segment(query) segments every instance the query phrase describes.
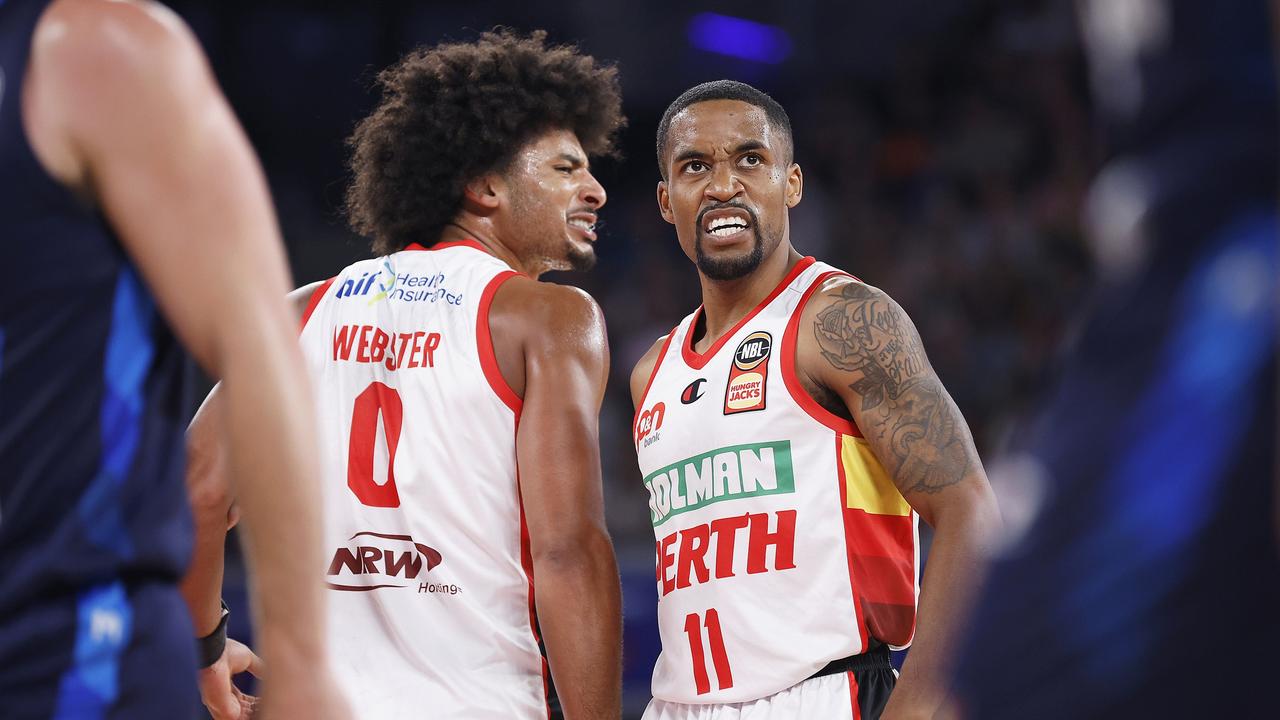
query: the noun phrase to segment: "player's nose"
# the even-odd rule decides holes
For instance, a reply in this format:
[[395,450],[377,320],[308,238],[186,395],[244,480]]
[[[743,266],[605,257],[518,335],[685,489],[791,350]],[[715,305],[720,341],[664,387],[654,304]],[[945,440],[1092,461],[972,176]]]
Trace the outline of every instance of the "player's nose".
[[579,192],[579,198],[585,203],[589,204],[595,208],[602,207],[607,201],[607,194],[602,184],[596,179],[594,175],[588,172],[585,177],[585,181]]
[[710,198],[718,201],[725,202],[735,197],[742,192],[743,187],[737,176],[730,167],[726,167],[727,163],[716,163],[705,188],[705,194]]

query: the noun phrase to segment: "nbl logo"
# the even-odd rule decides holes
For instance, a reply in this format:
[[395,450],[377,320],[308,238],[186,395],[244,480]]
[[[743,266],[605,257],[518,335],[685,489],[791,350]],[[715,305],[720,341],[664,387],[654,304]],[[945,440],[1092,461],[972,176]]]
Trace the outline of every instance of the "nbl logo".
[[758,332],[751,335],[740,345],[735,353],[735,365],[742,370],[749,370],[756,367],[768,357],[771,349],[771,336],[765,332]]
[[766,387],[768,371],[768,359],[771,352],[772,338],[768,332],[759,331],[750,334],[741,342],[735,352],[728,379],[723,413],[727,415],[766,409]]

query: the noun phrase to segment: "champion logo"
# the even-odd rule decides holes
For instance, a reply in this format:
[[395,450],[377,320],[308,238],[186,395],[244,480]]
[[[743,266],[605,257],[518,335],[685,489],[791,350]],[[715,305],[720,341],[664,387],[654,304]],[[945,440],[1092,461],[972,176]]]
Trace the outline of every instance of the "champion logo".
[[681,402],[686,405],[694,403],[703,396],[704,392],[702,385],[706,382],[706,378],[698,378],[689,384],[683,391],[681,395]]

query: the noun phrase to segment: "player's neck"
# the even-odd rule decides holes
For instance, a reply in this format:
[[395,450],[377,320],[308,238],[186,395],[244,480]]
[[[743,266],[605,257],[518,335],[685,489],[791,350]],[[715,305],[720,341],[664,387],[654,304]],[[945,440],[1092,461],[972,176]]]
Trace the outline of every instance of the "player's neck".
[[477,218],[464,219],[456,219],[443,229],[437,241],[439,243],[471,239],[479,242],[495,257],[503,261],[513,269],[535,279],[545,272],[545,268],[528,266],[515,252],[499,239],[491,224]]
[[704,333],[698,342],[713,342],[726,332],[767,298],[803,256],[785,240],[755,271],[739,279],[724,281],[713,280],[700,273],[702,284]]

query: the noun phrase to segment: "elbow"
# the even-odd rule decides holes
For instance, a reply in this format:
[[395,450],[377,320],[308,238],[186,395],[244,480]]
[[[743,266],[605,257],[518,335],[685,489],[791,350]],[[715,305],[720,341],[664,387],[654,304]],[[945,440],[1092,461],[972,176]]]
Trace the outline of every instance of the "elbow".
[[580,573],[602,566],[616,567],[613,545],[606,531],[602,528],[590,527],[574,532],[557,533],[554,537],[540,538],[531,538],[531,556],[536,574]]
[[233,496],[229,482],[218,459],[201,457],[194,455],[189,458],[186,482],[190,508],[197,524],[226,524],[227,515],[233,500]]

